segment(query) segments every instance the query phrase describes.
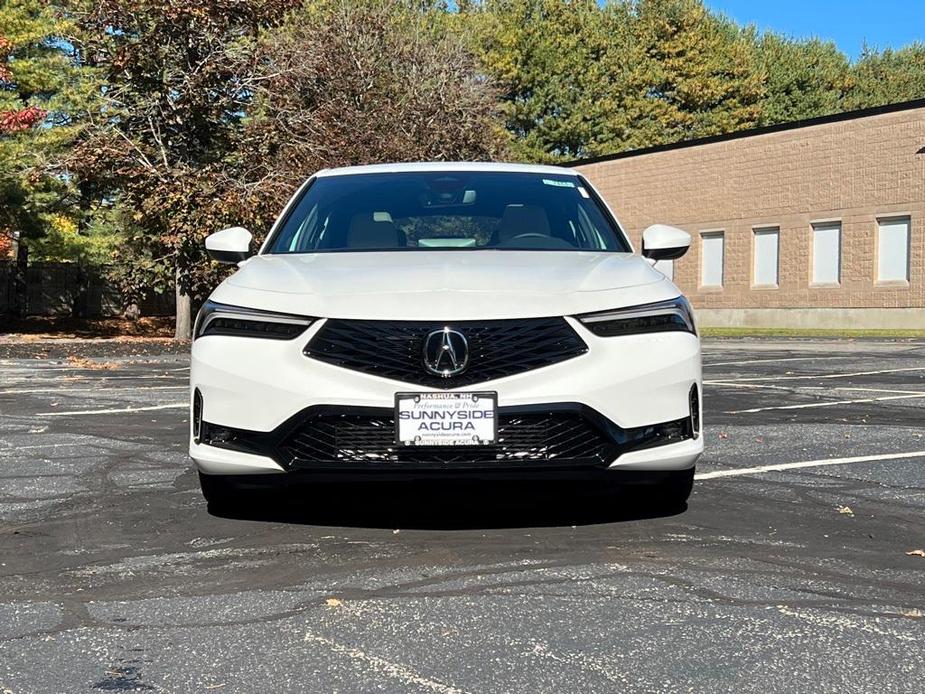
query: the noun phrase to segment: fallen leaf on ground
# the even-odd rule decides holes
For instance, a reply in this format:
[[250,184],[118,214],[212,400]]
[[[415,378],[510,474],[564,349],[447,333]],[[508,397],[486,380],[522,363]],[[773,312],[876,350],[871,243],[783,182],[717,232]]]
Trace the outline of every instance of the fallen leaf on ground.
[[837,509],[839,513],[845,515],[854,516],[853,510],[848,506],[838,506]]
[[725,432],[720,432],[717,436],[721,439],[728,439],[728,434]]
[[342,601],[336,598],[332,597],[331,598],[327,598],[325,602],[328,607],[338,607],[342,605]]
[[925,557],[925,550],[921,549],[911,550],[905,553],[910,556],[914,556]]
[[73,367],[94,370],[110,370],[118,368],[118,364],[111,362],[98,362],[83,357],[73,356],[69,356],[67,359],[68,364]]

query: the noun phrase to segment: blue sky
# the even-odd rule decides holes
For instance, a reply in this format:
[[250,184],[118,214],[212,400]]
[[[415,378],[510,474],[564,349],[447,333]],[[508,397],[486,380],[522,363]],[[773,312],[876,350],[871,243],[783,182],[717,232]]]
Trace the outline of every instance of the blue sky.
[[706,4],[714,10],[722,12],[741,24],[754,24],[759,27],[799,38],[815,36],[832,40],[853,59],[858,56],[865,41],[874,48],[898,48],[917,40],[925,42],[925,0],[706,0]]

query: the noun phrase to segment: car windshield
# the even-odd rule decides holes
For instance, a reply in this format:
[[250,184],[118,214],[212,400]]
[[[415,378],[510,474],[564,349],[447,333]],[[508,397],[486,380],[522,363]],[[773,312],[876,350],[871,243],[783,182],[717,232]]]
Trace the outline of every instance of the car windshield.
[[550,173],[451,171],[443,172],[400,172],[323,176],[314,181],[295,204],[270,241],[265,252],[277,254],[346,251],[391,251],[466,250],[631,251],[625,236],[591,188],[581,177]]

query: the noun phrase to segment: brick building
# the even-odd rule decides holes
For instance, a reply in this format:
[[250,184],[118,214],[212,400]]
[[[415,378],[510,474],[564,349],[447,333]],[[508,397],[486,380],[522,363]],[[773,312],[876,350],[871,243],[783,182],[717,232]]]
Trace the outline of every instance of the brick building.
[[694,237],[690,252],[676,262],[659,265],[694,302],[702,326],[925,328],[925,100],[909,102],[585,160],[573,164],[596,185],[638,247],[643,228],[658,221],[686,229]]

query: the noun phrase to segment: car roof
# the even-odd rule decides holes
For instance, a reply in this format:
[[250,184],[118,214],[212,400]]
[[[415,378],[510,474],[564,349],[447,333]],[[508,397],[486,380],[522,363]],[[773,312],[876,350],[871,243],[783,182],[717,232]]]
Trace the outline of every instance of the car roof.
[[324,169],[314,174],[318,177],[380,173],[437,172],[495,172],[526,173],[577,176],[577,172],[573,169],[553,166],[508,163],[470,162],[415,162],[405,163],[379,164]]

